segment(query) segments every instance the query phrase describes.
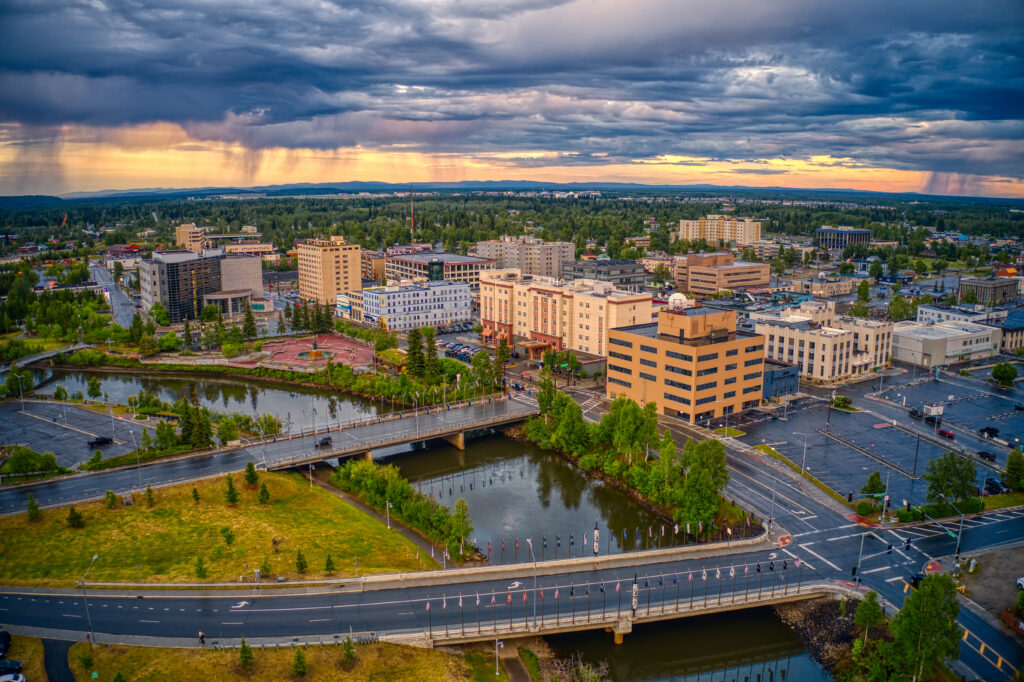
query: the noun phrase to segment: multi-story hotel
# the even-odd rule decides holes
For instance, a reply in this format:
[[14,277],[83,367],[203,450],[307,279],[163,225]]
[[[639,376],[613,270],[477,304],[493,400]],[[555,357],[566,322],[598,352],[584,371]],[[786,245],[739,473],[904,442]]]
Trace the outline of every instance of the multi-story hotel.
[[553,278],[522,274],[514,269],[483,272],[480,278],[481,321],[484,339],[494,343],[503,336],[517,342],[524,341],[523,347],[534,355],[548,348],[559,350],[574,350],[600,356],[607,354],[609,330],[618,327],[650,322],[652,318],[652,295],[645,293],[633,293],[617,290],[609,283],[590,280],[559,281]]
[[[417,283],[409,285],[364,288],[361,293],[361,318],[364,323],[375,325],[382,320],[390,331],[401,331],[424,326],[443,326],[469,322],[471,318],[471,292],[468,282],[446,281]],[[349,305],[353,302],[349,293]]]
[[338,294],[361,288],[361,247],[357,244],[348,244],[343,236],[333,236],[328,239],[311,239],[297,245],[299,295],[304,300],[314,300],[323,305],[335,305]]
[[529,236],[515,236],[505,235],[499,240],[482,241],[477,243],[477,256],[494,260],[494,269],[516,268],[524,274],[531,274],[558,278],[562,278],[562,263],[574,260],[576,247],[570,242],[549,242]]
[[731,252],[716,252],[705,254],[688,254],[675,257],[675,281],[678,290],[705,296],[715,294],[720,291],[753,288],[767,286],[770,282],[771,265],[764,263],[750,263],[736,260]]
[[175,229],[175,244],[185,250],[191,251],[195,253],[201,253],[203,249],[204,230],[198,227],[194,223],[180,224]]
[[764,335],[767,340],[767,356],[779,361],[798,365],[802,377],[822,381],[832,381],[863,374],[887,365],[892,352],[893,324],[890,322],[835,315],[835,303],[830,301],[807,301],[795,309],[766,312],[751,312],[749,318],[757,333]]
[[468,283],[473,290],[478,290],[481,272],[492,269],[495,262],[491,259],[457,254],[429,252],[387,257],[385,267],[385,274],[388,282],[398,282],[402,280],[417,281],[460,281]]
[[708,243],[714,245],[721,241],[727,243],[731,242],[738,246],[742,246],[760,241],[762,225],[765,221],[746,217],[740,217],[721,215],[708,215],[695,220],[680,220],[679,230],[674,233],[674,239],[683,239],[689,241],[703,239]]
[[661,310],[657,322],[613,329],[609,333],[606,394],[611,400],[622,394],[640,403],[655,402],[659,413],[676,416],[692,423],[741,411],[760,404],[763,389],[764,353],[764,336],[736,330],[736,312],[697,307]]
[[615,259],[603,260],[595,259],[589,260],[571,261],[563,264],[562,269],[564,279],[568,281],[579,279],[586,279],[607,282],[619,290],[637,292],[643,289],[645,282],[645,274],[643,265],[637,261],[625,259]]

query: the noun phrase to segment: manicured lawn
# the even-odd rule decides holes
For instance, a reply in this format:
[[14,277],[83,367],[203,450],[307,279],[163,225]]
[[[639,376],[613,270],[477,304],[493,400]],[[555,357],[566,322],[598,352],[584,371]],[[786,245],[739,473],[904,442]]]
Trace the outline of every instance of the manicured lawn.
[[36,638],[13,635],[11,648],[7,654],[7,658],[21,662],[23,666],[22,674],[31,682],[44,681],[48,680],[45,670],[43,645],[41,640]]
[[726,435],[730,437],[741,437],[746,435],[746,432],[730,427],[727,428],[723,427],[724,428],[715,429],[714,433],[721,435]]
[[[43,510],[41,520],[29,523],[26,513],[0,518],[0,581],[9,585],[69,585],[80,578],[95,553],[100,555],[88,576],[91,581],[195,582],[197,557],[203,557],[209,581],[236,581],[240,575],[250,577],[268,557],[273,576],[284,575],[288,580],[324,577],[325,557],[330,551],[339,577],[354,575],[354,556],[358,556],[360,574],[434,569],[437,565],[427,556],[417,557],[417,546],[317,486],[312,486],[299,474],[263,473],[259,479],[266,482],[272,501],[267,507],[257,504],[257,489],[246,486],[241,475],[232,476],[241,498],[237,506],[226,505],[224,476],[194,483],[201,497],[198,504],[191,498],[192,483],[155,489],[155,506],[148,509],[141,494],[135,494],[135,505],[123,508],[119,498],[114,509],[107,509],[102,500],[75,506],[85,517],[85,528],[73,530],[66,525],[67,508]],[[303,577],[296,570],[296,551],[301,550],[309,566]],[[226,544],[221,528],[229,528],[235,537],[231,545]]]
[[1024,491],[1015,491],[1010,493],[1001,495],[992,495],[984,498],[984,508],[986,511],[1020,505],[1024,504]]
[[[239,650],[187,649],[132,647],[119,645],[95,647],[92,651],[93,666],[87,670],[82,665],[81,656],[88,653],[88,644],[78,642],[69,651],[69,661],[76,680],[90,680],[92,671],[98,672],[98,680],[110,681],[118,672],[128,681],[199,680],[244,680],[248,682],[278,682],[282,680],[415,680],[419,682],[469,679],[469,668],[461,658],[439,651],[384,643],[356,645],[356,661],[349,670],[342,666],[342,649],[341,645],[309,646],[304,650],[309,673],[303,678],[294,677],[291,671],[294,649],[254,649],[254,662],[248,670],[243,670],[239,664]],[[492,668],[490,679],[502,679],[494,677]]]

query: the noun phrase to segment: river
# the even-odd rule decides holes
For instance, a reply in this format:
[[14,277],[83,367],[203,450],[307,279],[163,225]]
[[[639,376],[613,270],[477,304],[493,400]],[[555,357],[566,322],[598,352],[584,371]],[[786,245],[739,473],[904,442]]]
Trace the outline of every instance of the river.
[[[599,553],[604,554],[680,543],[672,529],[626,494],[575,469],[557,455],[494,433],[468,439],[465,452],[438,441],[378,452],[416,486],[449,507],[460,497],[468,502],[477,546],[485,551],[490,543],[492,564],[531,561],[527,538],[531,538],[538,559],[592,554],[595,523],[599,531]],[[619,647],[611,644],[611,634],[595,631],[547,638],[550,644],[563,657],[578,651],[589,661],[607,660],[614,680],[694,680],[751,682],[775,680],[829,680],[828,675],[804,653],[797,638],[766,608],[637,627]],[[111,400],[122,403],[143,389],[168,402],[191,394],[194,388],[202,405],[217,411],[250,414],[273,413],[294,426],[311,426],[315,408],[317,423],[345,421],[378,413],[379,403],[341,395],[328,396],[314,389],[226,379],[58,370],[42,390],[49,393],[60,383],[70,392],[87,390],[89,377],[96,376]]]

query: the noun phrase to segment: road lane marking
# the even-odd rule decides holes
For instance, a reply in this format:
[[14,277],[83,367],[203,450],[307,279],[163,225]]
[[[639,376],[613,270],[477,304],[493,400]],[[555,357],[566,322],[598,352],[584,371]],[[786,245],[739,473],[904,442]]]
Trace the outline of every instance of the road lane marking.
[[222,622],[222,625],[243,625],[243,623],[241,622]]
[[873,573],[889,570],[893,567],[890,566],[884,566],[877,568],[863,571],[864,574],[868,574]]
[[839,566],[826,559],[822,556],[809,548],[809,545],[814,543],[803,543],[798,546],[803,549],[820,560],[824,563],[832,568],[837,571],[841,570]]
[[79,618],[83,617],[81,615],[69,614],[61,614],[64,617]]
[[308,622],[312,623],[329,621],[331,619],[325,618],[321,619],[310,619]]
[[145,623],[158,623],[161,621],[155,620],[150,620],[140,619],[139,623],[140,622]]

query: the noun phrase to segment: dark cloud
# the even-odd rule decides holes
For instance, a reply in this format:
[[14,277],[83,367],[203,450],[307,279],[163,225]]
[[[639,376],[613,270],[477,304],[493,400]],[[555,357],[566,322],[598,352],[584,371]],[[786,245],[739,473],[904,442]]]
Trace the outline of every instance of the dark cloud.
[[665,155],[743,161],[820,156],[854,159],[860,165],[931,171],[936,186],[953,185],[971,174],[1024,177],[1024,40],[1024,4],[1017,0],[964,3],[922,1],[823,3],[818,0],[779,0],[769,3],[656,0],[628,3],[617,0],[449,0],[430,4],[408,0],[294,2],[183,0],[5,0],[0,19],[0,121],[38,126],[73,124],[112,126],[159,121],[177,122],[198,139],[237,142],[249,149],[354,146],[472,154],[539,150],[559,152],[565,163],[619,163]]

